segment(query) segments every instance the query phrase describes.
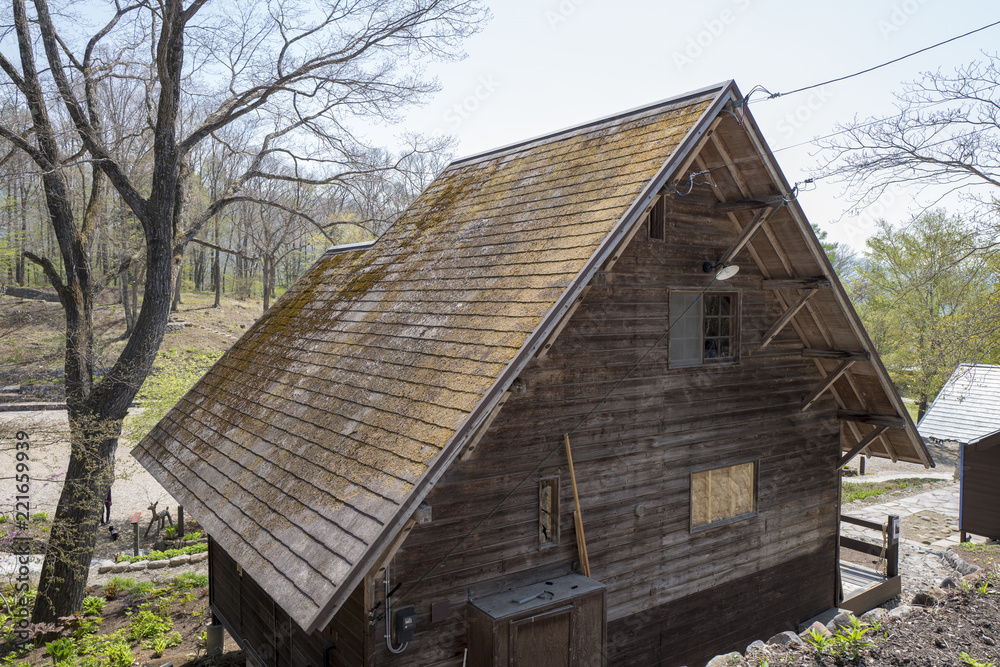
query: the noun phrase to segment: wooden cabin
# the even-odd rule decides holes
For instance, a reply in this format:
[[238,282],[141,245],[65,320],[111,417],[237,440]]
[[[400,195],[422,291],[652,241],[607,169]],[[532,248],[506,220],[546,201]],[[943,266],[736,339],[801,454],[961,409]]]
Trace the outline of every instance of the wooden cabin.
[[970,534],[1000,540],[1000,488],[997,484],[1000,474],[1000,414],[997,408],[1000,397],[1000,365],[978,364],[959,364],[918,425],[919,435],[941,441],[957,441],[960,446],[960,508],[959,525],[962,541],[967,541]]
[[259,320],[134,450],[134,455],[210,533],[211,610],[256,665],[682,665],[765,638],[838,603],[839,469],[857,452],[928,465],[932,462],[850,303],[734,83],[729,82],[454,162],[370,248],[334,249],[323,257]]

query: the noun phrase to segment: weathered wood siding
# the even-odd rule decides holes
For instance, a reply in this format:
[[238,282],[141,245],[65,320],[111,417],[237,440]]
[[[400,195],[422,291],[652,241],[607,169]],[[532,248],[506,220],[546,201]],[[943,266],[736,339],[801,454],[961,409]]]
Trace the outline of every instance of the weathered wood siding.
[[363,598],[364,589],[361,585],[355,590],[327,628],[309,636],[276,604],[246,572],[239,574],[234,560],[215,542],[210,542],[210,600],[213,611],[244,649],[253,651],[264,664],[279,667],[318,667],[324,664],[324,653],[329,649],[329,667],[353,667],[364,663],[366,651],[366,617]]
[[[731,590],[739,602],[724,607],[730,633],[719,641],[726,649],[789,620],[799,620],[834,604],[840,429],[834,400],[826,394],[803,414],[799,406],[822,379],[814,363],[801,357],[802,344],[789,326],[763,351],[757,342],[783,311],[772,293],[760,290],[761,275],[745,252],[738,259],[742,272],[717,288],[741,294],[740,361],[736,364],[670,370],[666,338],[670,289],[702,289],[711,281],[701,270],[702,261],[718,257],[735,235],[728,219],[690,218],[669,220],[666,241],[650,241],[641,229],[612,270],[599,277],[545,359],[534,361],[522,375],[527,390],[511,397],[470,459],[454,463],[426,500],[433,507],[433,522],[415,528],[393,561],[393,580],[401,583],[399,604],[416,605],[417,636],[402,656],[392,656],[376,642],[376,664],[460,665],[465,642],[465,600],[571,571],[577,558],[572,516],[573,501],[561,437],[571,435],[593,578],[608,586],[609,664],[634,664],[626,656],[646,656],[650,664],[675,664],[670,632],[692,630],[685,620],[695,608],[716,619],[714,606]],[[690,474],[694,469],[758,460],[758,512],[751,518],[701,532],[690,532]],[[537,479],[560,473],[561,545],[539,550]],[[429,616],[430,604],[441,599],[451,601],[451,618],[432,626]],[[659,344],[595,411],[589,414],[657,340]],[[464,541],[474,527],[523,480],[501,509]],[[756,616],[762,605],[769,615]]]
[[978,450],[970,447],[963,447],[962,456],[961,500],[961,530],[993,539],[1000,539],[1000,490],[997,485],[997,481],[1000,477],[1000,446]]

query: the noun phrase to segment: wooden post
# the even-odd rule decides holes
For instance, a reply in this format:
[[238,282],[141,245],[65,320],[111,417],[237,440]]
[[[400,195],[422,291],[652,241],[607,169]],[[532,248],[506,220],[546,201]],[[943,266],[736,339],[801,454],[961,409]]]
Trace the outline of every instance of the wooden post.
[[182,539],[185,534],[184,527],[184,515],[183,508],[180,504],[177,507],[177,522],[176,526],[177,538]]
[[888,542],[888,547],[886,551],[886,574],[887,578],[893,578],[899,574],[899,548],[900,520],[899,516],[893,515],[889,515],[887,520]]
[[133,529],[133,556],[138,557],[139,555],[139,523],[141,516],[141,512],[135,512],[132,516],[130,522]]
[[865,476],[866,460],[866,456],[862,455],[859,459],[859,476]]
[[565,434],[564,439],[570,475],[575,507],[574,512],[574,520],[576,536],[582,574],[588,577],[591,576],[582,519],[582,511],[580,505],[577,485],[573,463],[569,435]]

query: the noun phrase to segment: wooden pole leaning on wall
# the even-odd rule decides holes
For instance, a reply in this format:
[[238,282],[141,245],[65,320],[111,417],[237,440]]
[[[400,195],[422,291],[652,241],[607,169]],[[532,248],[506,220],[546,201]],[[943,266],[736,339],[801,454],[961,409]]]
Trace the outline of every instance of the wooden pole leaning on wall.
[[569,435],[565,434],[564,439],[570,475],[575,507],[574,512],[574,520],[576,537],[579,555],[581,573],[588,577],[591,576],[588,556],[582,518],[582,511],[580,505],[571,449]]

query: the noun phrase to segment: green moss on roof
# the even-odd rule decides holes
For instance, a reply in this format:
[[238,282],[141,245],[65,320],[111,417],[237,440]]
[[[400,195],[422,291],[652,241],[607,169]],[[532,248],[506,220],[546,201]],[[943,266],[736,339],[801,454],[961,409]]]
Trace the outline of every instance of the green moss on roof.
[[383,530],[507,366],[710,103],[713,93],[704,98],[651,110],[450,166],[370,249],[323,257],[266,313],[133,453],[299,624],[307,628]]

